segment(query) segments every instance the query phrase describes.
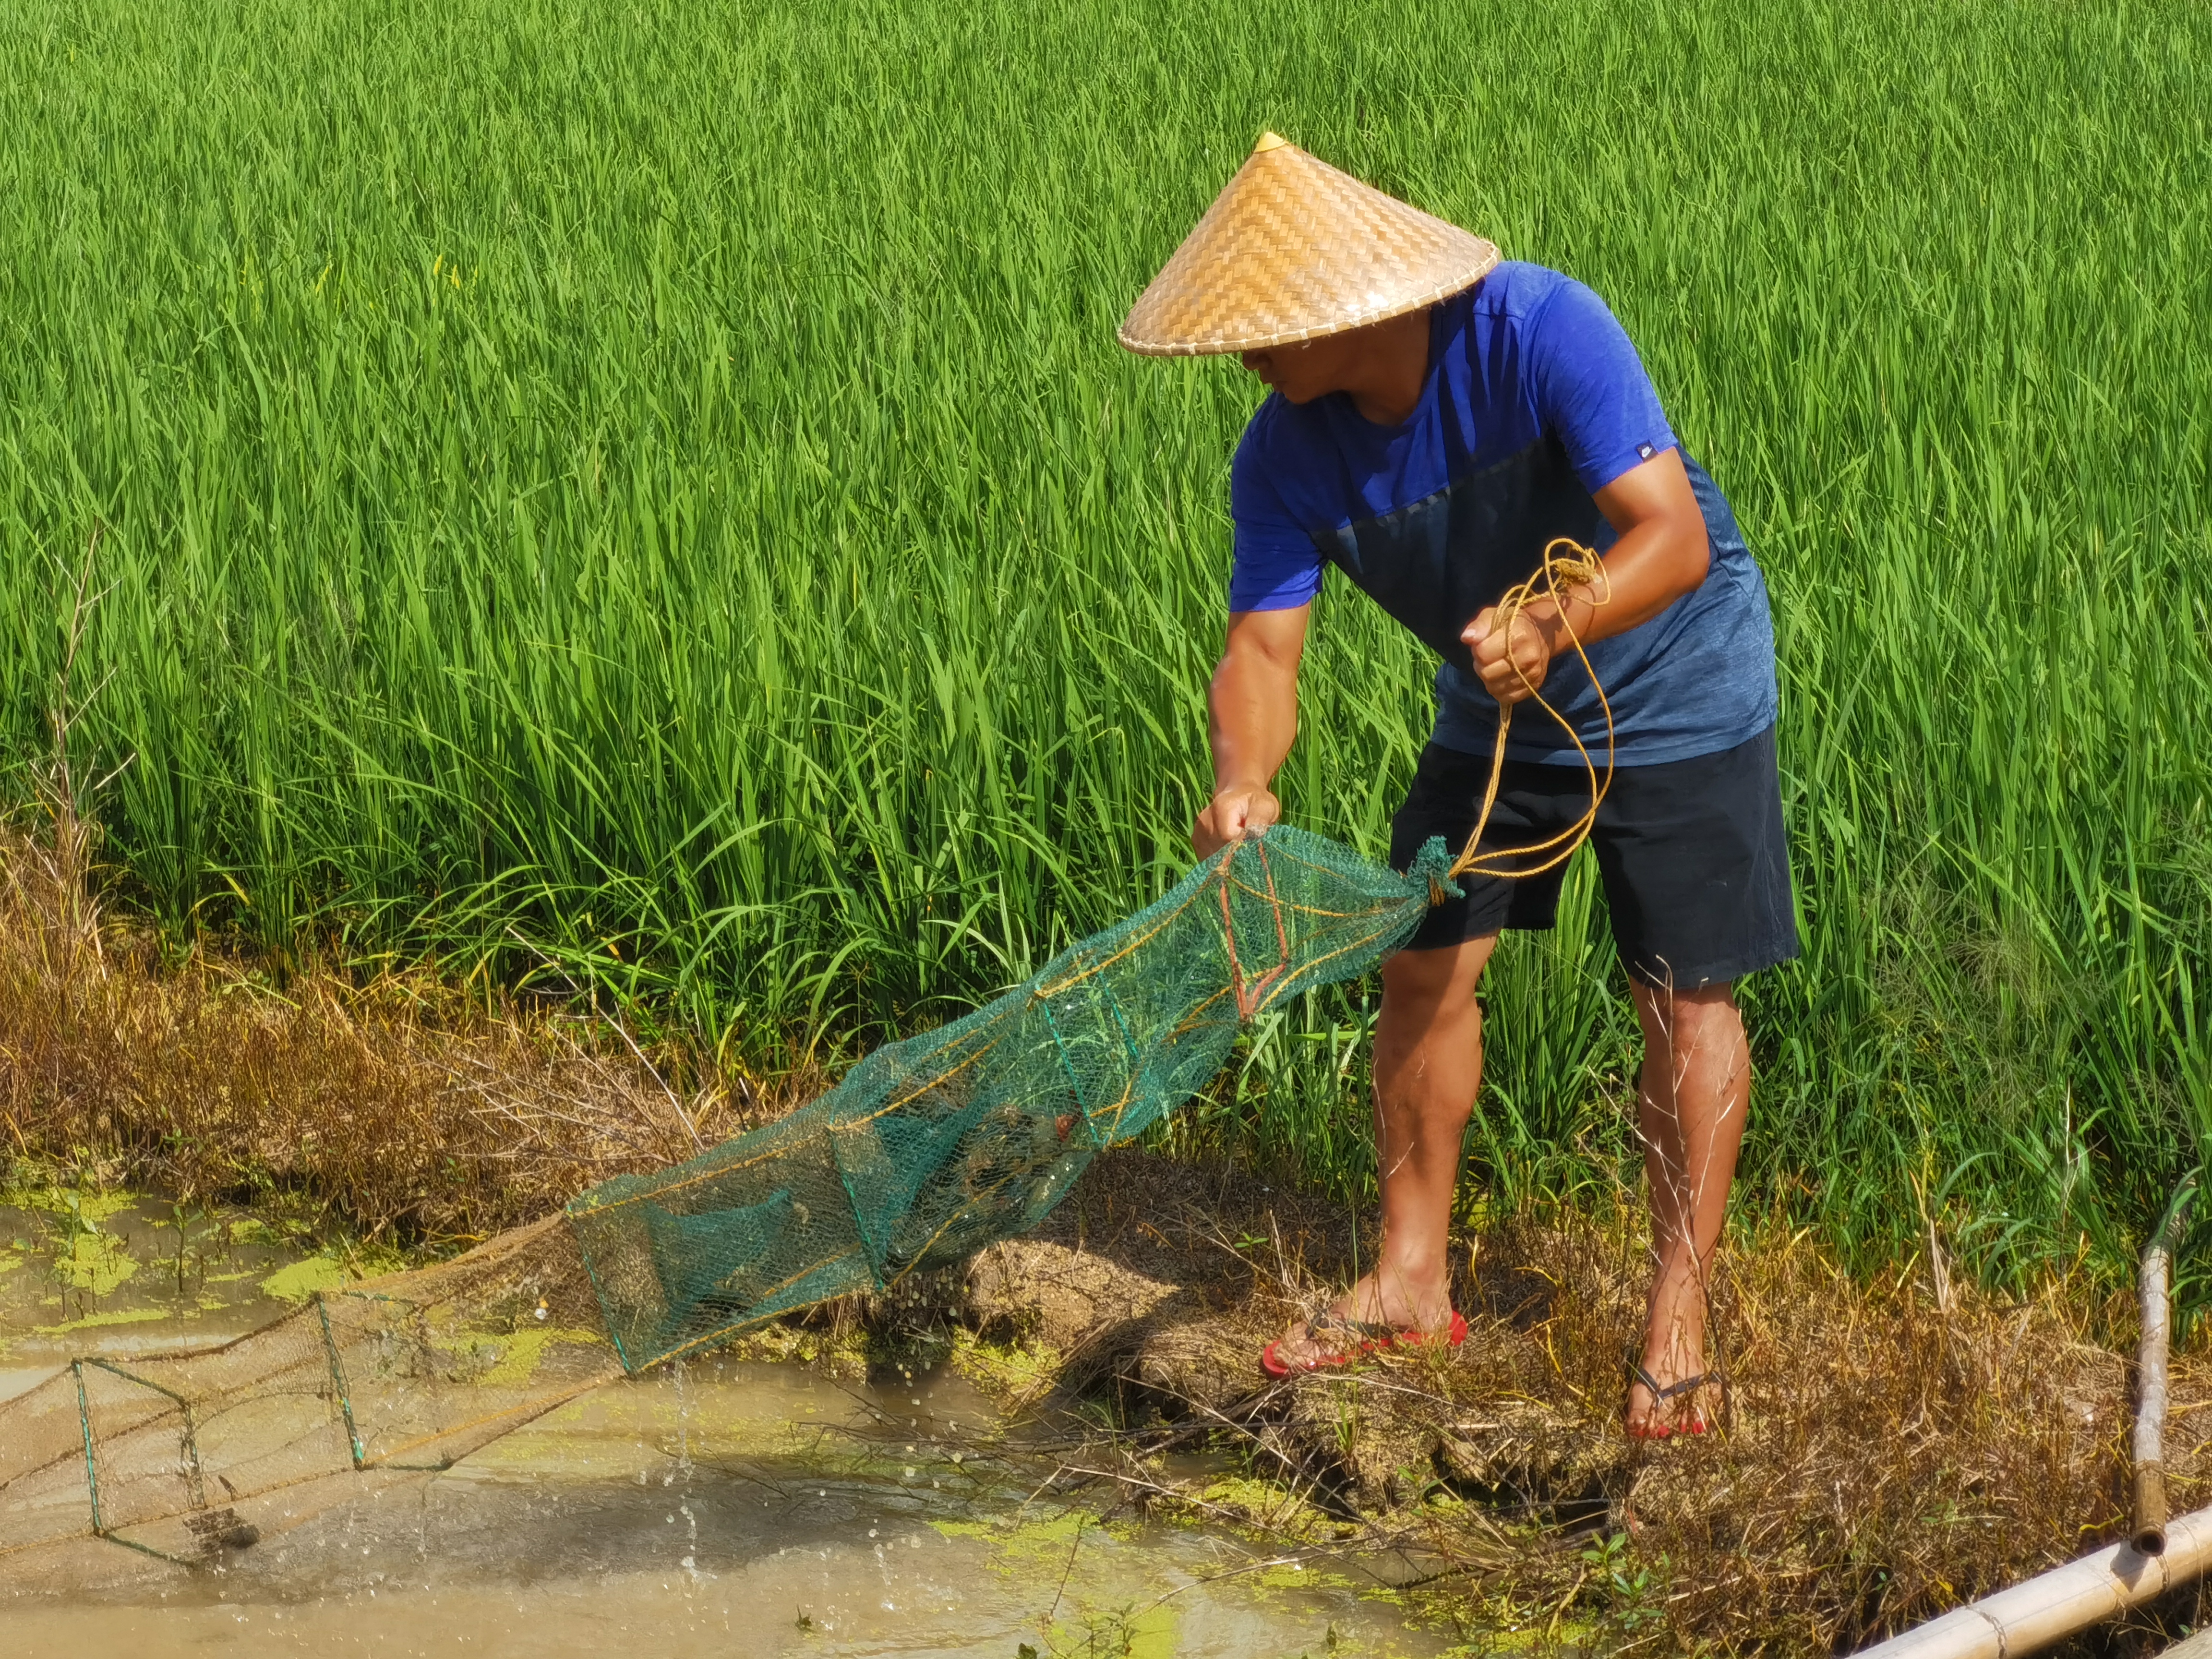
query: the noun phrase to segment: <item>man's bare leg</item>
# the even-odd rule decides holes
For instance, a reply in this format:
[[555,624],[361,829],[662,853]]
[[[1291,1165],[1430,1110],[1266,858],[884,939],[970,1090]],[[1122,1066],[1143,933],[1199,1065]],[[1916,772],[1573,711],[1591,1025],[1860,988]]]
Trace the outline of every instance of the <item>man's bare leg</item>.
[[[1452,1199],[1462,1160],[1463,1133],[1479,1090],[1481,1066],[1481,1014],[1474,991],[1497,941],[1494,935],[1443,949],[1401,951],[1382,966],[1383,995],[1376,1024],[1373,1073],[1383,1235],[1376,1264],[1330,1310],[1353,1320],[1438,1332],[1449,1323],[1449,1242]],[[1293,1325],[1276,1352],[1293,1366],[1312,1364],[1339,1350],[1309,1335],[1303,1325]]]
[[[1641,1364],[1664,1388],[1706,1370],[1705,1326],[1711,1270],[1747,1119],[1750,1068],[1743,1024],[1729,983],[1670,994],[1637,982],[1633,993],[1646,1047],[1639,1082],[1639,1112],[1651,1209],[1655,1269]],[[1710,1387],[1660,1405],[1640,1382],[1630,1388],[1626,1422],[1632,1431],[1686,1427],[1694,1418],[1712,1423],[1719,1390]]]

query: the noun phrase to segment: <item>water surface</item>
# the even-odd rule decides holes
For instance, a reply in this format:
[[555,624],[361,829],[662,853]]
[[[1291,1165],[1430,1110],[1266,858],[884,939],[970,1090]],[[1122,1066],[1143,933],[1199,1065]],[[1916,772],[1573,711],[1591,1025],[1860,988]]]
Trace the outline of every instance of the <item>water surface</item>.
[[[303,1491],[289,1522],[211,1568],[189,1571],[96,1539],[0,1559],[0,1626],[9,1655],[316,1654],[527,1656],[894,1655],[1099,1656],[1438,1655],[1449,1644],[1409,1626],[1388,1587],[1413,1569],[1400,1559],[1291,1552],[1226,1528],[1098,1520],[1096,1492],[1057,1496],[1046,1484],[1055,1465],[1037,1443],[1065,1425],[1007,1423],[983,1395],[951,1371],[842,1383],[803,1366],[708,1361],[611,1384],[434,1475],[345,1479]],[[345,1273],[345,1264],[245,1215],[175,1213],[164,1205],[44,1194],[0,1212],[0,1398],[40,1381],[72,1353],[126,1355],[206,1343],[254,1328]]]

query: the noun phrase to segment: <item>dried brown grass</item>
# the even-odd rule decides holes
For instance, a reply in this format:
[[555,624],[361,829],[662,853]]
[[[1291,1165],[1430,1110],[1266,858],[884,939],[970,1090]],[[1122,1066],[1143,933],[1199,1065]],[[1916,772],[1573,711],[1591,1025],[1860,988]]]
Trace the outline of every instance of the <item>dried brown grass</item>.
[[218,1195],[301,1200],[366,1235],[431,1241],[477,1237],[536,1218],[612,1173],[664,1166],[775,1114],[809,1079],[788,1080],[768,1099],[752,1080],[675,1042],[642,1048],[615,1018],[538,1010],[451,981],[430,964],[357,977],[336,966],[295,968],[277,979],[250,957],[203,946],[166,963],[152,934],[105,916],[88,892],[94,833],[56,788],[36,829],[0,828],[0,1150],[41,1165],[78,1169],[195,1200]]
[[[1873,1282],[1853,1277],[1806,1236],[1757,1223],[1741,1229],[1724,1259],[1714,1308],[1730,1381],[1734,1419],[1724,1433],[1658,1443],[1631,1442],[1621,1430],[1624,1350],[1641,1326],[1648,1270],[1638,1206],[1509,1218],[1475,1239],[1455,1291],[1472,1328],[1463,1351],[1371,1361],[1354,1373],[1268,1385],[1255,1365],[1259,1345],[1293,1317],[1316,1311],[1354,1267],[1351,1218],[1227,1171],[1192,1170],[1123,1152],[1105,1158],[1040,1237],[998,1247],[970,1269],[969,1319],[1054,1349],[1070,1387],[1117,1378],[1134,1408],[1119,1474],[1130,1493],[1156,1501],[1172,1484],[1147,1456],[1197,1430],[1237,1441],[1277,1485],[1449,1568],[1431,1595],[1474,1630],[1656,1651],[1844,1653],[2121,1536],[2130,1391],[2127,1309],[2060,1281],[2027,1301],[1998,1301],[1931,1270],[1927,1255]],[[2170,1443],[2176,1511],[2212,1502],[2212,1359],[2199,1346],[2177,1358]],[[2198,1615],[2193,1602],[2134,1621],[2142,1636]],[[1262,1508],[1246,1517],[1263,1528],[1280,1523]],[[2094,1639],[2127,1647],[2125,1630]]]

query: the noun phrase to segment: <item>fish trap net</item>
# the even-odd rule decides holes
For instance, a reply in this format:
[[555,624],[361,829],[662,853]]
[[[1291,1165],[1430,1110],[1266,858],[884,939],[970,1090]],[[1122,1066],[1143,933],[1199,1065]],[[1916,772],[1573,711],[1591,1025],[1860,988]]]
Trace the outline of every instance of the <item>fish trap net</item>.
[[141,1357],[85,1356],[0,1409],[0,1554],[89,1534],[189,1565],[214,1559],[314,1506],[313,1487],[338,1475],[436,1471],[522,1422],[619,1373],[589,1281],[563,1218],[557,1217],[507,1233],[450,1262],[315,1295],[305,1307],[253,1332],[204,1350]]
[[1036,1225],[1103,1147],[1134,1137],[1187,1100],[1218,1072],[1241,1024],[1294,994],[1365,972],[1402,942],[1449,883],[1449,854],[1435,842],[1401,875],[1323,838],[1280,826],[1217,853],[1137,916],[1066,950],[1029,981],[959,1021],[872,1053],[836,1087],[787,1118],[662,1172],[607,1181],[540,1223],[502,1235],[449,1262],[317,1295],[300,1311],[219,1347],[146,1358],[83,1358],[0,1409],[0,1554],[91,1534],[187,1564],[216,1558],[312,1508],[310,1488],[343,1478],[437,1469],[605,1380],[716,1344],[775,1316],[847,1293],[879,1290]]

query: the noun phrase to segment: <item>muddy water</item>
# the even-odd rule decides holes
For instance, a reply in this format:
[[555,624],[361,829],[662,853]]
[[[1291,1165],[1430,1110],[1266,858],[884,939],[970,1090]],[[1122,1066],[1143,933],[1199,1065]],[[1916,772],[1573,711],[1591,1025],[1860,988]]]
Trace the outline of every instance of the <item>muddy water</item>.
[[[1402,1560],[1312,1553],[1296,1558],[1231,1531],[1109,1521],[1040,1492],[1052,1466],[1033,1443],[1052,1426],[1007,1425],[978,1391],[950,1373],[844,1384],[799,1366],[704,1361],[606,1387],[439,1474],[354,1485],[216,1569],[187,1571],[95,1540],[0,1559],[0,1650],[10,1655],[357,1654],[506,1656],[951,1655],[1214,1656],[1436,1655],[1446,1640],[1411,1627],[1389,1588],[1413,1570]],[[173,1214],[167,1206],[47,1194],[0,1209],[0,1397],[38,1382],[70,1353],[141,1354],[252,1329],[345,1270],[246,1216]]]

